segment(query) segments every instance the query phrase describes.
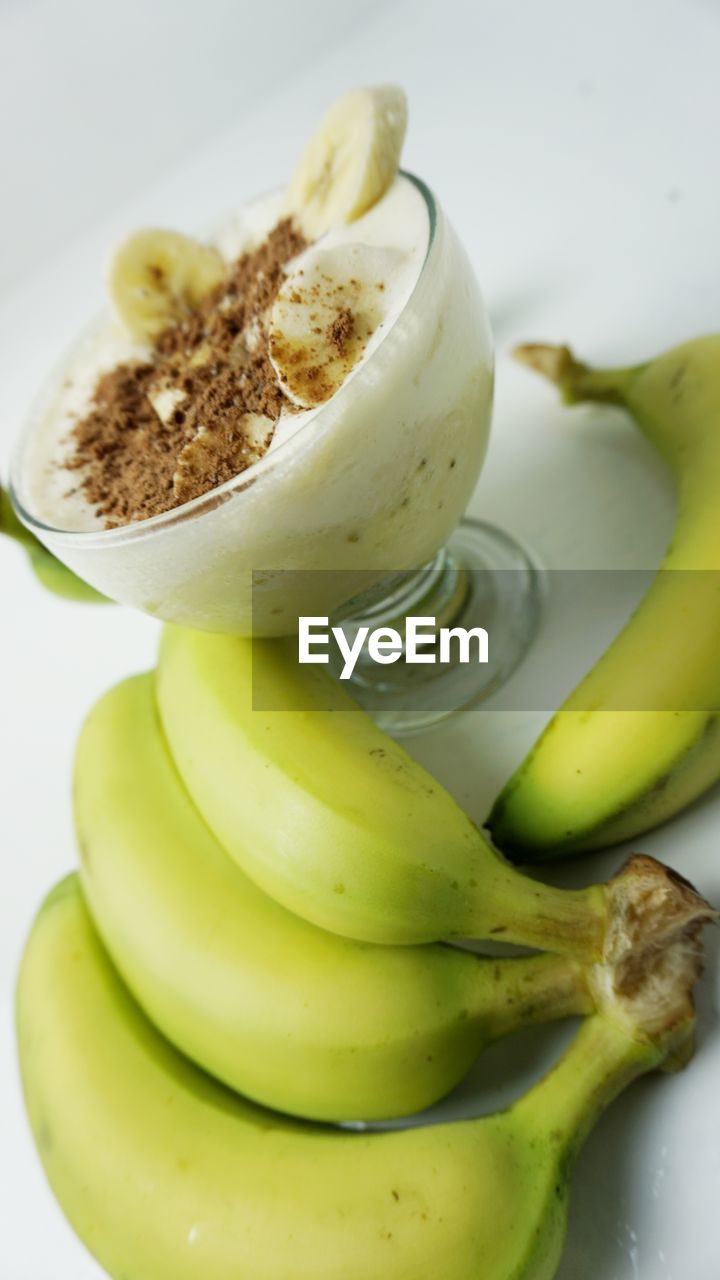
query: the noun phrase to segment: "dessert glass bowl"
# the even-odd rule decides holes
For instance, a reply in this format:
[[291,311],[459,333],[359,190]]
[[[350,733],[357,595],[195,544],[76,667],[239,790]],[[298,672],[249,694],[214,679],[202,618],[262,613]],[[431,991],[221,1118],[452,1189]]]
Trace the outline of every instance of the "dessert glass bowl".
[[[517,664],[534,632],[538,602],[537,575],[524,552],[503,535],[469,522],[456,534],[455,556],[444,549],[457,528],[480,473],[489,436],[493,383],[492,341],[486,310],[468,257],[437,200],[421,180],[406,174],[418,190],[429,214],[425,261],[409,300],[378,346],[352,370],[341,387],[308,423],[240,476],[173,510],[117,529],[75,532],[53,527],[34,516],[24,481],[25,448],[40,414],[32,411],[11,470],[11,495],[18,516],[56,557],[103,594],[164,620],[199,629],[264,636],[294,634],[300,615],[340,617],[351,632],[367,613],[376,627],[411,611],[441,617],[443,625],[476,626],[494,612],[493,648],[501,664],[410,668],[403,663],[373,670],[364,660],[356,667],[354,692],[376,716],[393,728],[417,728],[479,698]],[[503,614],[508,613],[507,644],[503,639]],[[519,572],[492,576],[498,567]],[[498,583],[505,603],[498,614]],[[40,397],[46,406],[53,384]]]

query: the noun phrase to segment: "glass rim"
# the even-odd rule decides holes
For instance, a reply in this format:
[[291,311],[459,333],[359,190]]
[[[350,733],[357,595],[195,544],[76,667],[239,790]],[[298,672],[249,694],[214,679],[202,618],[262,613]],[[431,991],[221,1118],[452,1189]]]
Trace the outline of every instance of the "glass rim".
[[[16,482],[20,463],[34,424],[26,421],[11,460],[9,475],[8,493],[15,512],[24,525],[42,541],[42,534],[50,535],[56,544],[64,545],[82,541],[86,547],[120,545],[126,541],[136,541],[155,532],[186,523],[222,506],[232,498],[253,486],[264,475],[287,458],[291,444],[307,430],[311,430],[329,407],[340,400],[355,371],[351,370],[349,375],[331,398],[320,406],[315,417],[273,450],[269,450],[255,463],[244,471],[193,499],[163,512],[110,529],[70,530],[51,524],[32,514],[21,499]],[[357,366],[358,373],[369,368],[411,303],[424,277],[431,250],[435,241],[438,222],[438,203],[432,191],[422,179],[406,170],[401,169],[397,172],[412,183],[424,198],[429,224],[425,255],[409,296],[394,322],[368,357]]]

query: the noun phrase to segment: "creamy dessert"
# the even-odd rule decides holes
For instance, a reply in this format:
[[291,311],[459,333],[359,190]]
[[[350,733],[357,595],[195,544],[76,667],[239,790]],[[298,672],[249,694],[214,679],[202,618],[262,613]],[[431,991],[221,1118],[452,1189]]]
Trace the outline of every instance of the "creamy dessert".
[[[409,299],[423,265],[429,238],[428,210],[422,194],[410,179],[398,175],[376,206],[352,224],[334,228],[310,246],[292,220],[283,216],[283,193],[250,204],[218,237],[208,266],[201,261],[194,269],[219,278],[183,319],[161,327],[153,344],[115,315],[102,322],[77,347],[35,425],[24,460],[24,490],[35,516],[59,529],[82,531],[109,528],[163,513],[235,477],[296,434],[340,388],[358,364],[370,357]],[[133,238],[118,257],[141,256],[141,271],[161,275],[164,262],[174,250],[187,255],[187,242],[173,233],[154,231]]]
[[398,88],[355,90],[337,102],[308,146],[288,190],[249,204],[208,244],[166,231],[137,232],[118,250],[109,276],[115,315],[101,317],[76,347],[34,410],[14,469],[13,488],[19,513],[56,555],[104,593],[167,619],[210,629],[281,633],[295,628],[298,612],[329,612],[391,571],[422,566],[437,552],[460,518],[479,473],[487,439],[492,389],[491,347],[486,317],[471,267],[448,222],[424,184],[397,169],[405,127],[404,97]]

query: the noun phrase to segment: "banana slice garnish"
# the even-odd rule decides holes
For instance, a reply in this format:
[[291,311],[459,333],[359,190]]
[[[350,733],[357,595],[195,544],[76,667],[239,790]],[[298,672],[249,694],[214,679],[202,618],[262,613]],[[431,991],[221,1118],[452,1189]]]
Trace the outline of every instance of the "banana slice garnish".
[[160,380],[148,388],[147,397],[157,416],[164,425],[169,425],[174,414],[188,399],[187,392],[178,386],[174,386],[169,380]]
[[286,211],[293,216],[309,240],[316,240],[332,227],[354,221],[380,199],[396,176],[407,125],[407,103],[403,90],[393,84],[352,90],[340,97],[330,108],[317,131],[311,138],[290,183],[286,197]]
[[153,342],[166,327],[188,315],[224,279],[227,270],[225,262],[218,251],[178,232],[156,229],[145,229],[131,234],[118,249],[111,264],[109,282],[111,297],[120,318],[133,338],[144,343]]
[[375,248],[361,243],[343,243],[324,250],[318,248],[303,256],[282,286],[271,309],[269,325],[269,355],[285,395],[300,408],[312,408],[327,401],[339,388],[362,355],[370,338],[382,323],[392,303],[393,282],[403,255],[396,250]]

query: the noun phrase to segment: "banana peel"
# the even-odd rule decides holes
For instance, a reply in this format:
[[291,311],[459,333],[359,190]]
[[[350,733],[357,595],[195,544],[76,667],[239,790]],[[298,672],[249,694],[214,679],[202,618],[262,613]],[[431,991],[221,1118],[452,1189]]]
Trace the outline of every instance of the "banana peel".
[[0,484],[0,533],[14,540],[27,552],[31,567],[37,579],[46,590],[63,599],[81,603],[109,603],[108,599],[63,565],[20,521],[16,515],[6,490]]

